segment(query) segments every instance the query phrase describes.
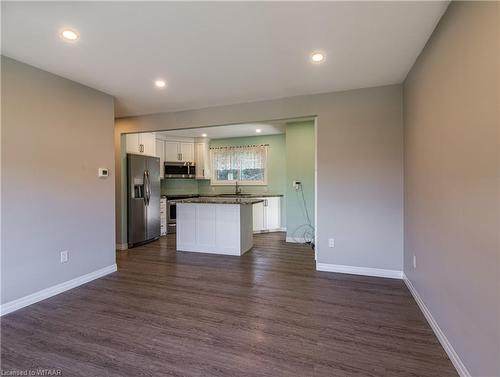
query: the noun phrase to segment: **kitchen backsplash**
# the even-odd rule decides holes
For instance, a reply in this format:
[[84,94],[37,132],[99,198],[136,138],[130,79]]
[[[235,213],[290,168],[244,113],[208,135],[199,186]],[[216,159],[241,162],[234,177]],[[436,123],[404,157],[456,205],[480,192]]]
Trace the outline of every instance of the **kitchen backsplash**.
[[161,179],[161,195],[186,194],[198,194],[198,181],[193,179]]

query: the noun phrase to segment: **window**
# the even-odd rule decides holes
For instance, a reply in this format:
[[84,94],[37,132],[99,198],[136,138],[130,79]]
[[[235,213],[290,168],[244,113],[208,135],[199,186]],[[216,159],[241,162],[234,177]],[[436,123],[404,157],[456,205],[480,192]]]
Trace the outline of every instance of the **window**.
[[213,173],[211,183],[213,185],[233,185],[237,182],[243,185],[267,185],[267,146],[262,146],[225,147],[211,149],[212,167]]

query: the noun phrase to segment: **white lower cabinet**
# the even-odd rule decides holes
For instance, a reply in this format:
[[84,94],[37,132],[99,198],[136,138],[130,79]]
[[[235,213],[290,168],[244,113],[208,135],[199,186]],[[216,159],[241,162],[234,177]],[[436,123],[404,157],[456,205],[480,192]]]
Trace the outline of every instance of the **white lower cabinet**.
[[264,223],[264,204],[265,203],[261,202],[259,203],[253,204],[253,232],[260,232],[265,230]]
[[253,205],[253,233],[266,232],[277,231],[281,230],[281,197],[267,197],[263,198],[258,198],[264,201]]
[[184,251],[231,255],[235,255],[240,256],[252,248],[253,244],[251,218],[252,214],[251,204],[185,203],[177,203],[177,218],[176,247],[178,251]]
[[266,210],[266,229],[271,231],[274,230],[279,230],[281,227],[281,197],[268,197],[264,203]]
[[160,236],[165,236],[167,233],[167,199],[166,197],[162,197],[161,199],[160,197]]

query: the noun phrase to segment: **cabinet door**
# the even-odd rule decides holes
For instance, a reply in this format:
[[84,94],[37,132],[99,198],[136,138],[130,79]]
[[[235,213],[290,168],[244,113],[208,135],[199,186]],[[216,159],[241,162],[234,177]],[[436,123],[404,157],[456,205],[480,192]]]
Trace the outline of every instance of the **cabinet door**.
[[168,162],[174,162],[179,161],[179,143],[174,141],[166,141],[165,144],[165,161]]
[[280,205],[281,197],[270,197],[265,199],[265,203],[264,203],[266,215],[266,230],[278,230],[281,226],[281,212]]
[[210,174],[208,144],[206,143],[195,143],[195,152],[196,174],[196,179],[210,179]]
[[140,142],[143,146],[143,154],[150,156],[156,156],[156,143],[155,134],[153,133],[142,133],[144,134],[140,134]]
[[164,170],[165,152],[165,144],[164,140],[156,139],[156,157],[160,157],[160,178],[164,178]]
[[141,151],[139,138],[139,134],[126,134],[126,151],[127,153],[138,154],[142,153]]
[[204,179],[204,173],[205,175],[204,168],[204,157],[205,143],[196,143],[195,146],[195,154],[196,174],[196,178],[199,179]]
[[180,148],[179,148],[181,156],[181,161],[186,162],[194,162],[194,143],[186,142],[179,142]]
[[253,212],[253,231],[256,232],[260,232],[264,230],[265,230],[264,211],[264,204],[265,203],[261,202],[259,203],[253,204],[252,208]]

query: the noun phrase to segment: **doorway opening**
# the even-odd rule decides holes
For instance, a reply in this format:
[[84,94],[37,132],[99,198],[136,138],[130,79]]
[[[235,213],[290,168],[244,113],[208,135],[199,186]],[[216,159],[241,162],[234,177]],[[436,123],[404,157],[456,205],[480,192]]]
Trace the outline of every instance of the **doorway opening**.
[[126,158],[127,154],[140,154],[158,157],[160,166],[159,175],[160,182],[162,235],[176,231],[176,210],[174,200],[192,197],[234,197],[263,198],[262,202],[253,205],[253,233],[276,232],[285,232],[285,242],[309,244],[314,250],[316,233],[316,117],[308,117],[246,123],[163,130],[149,132],[121,134],[122,181],[122,218],[118,220],[122,228],[122,244],[127,242],[127,212],[127,207]]

